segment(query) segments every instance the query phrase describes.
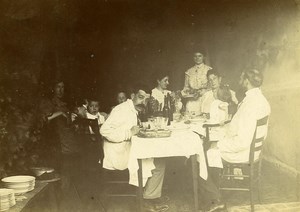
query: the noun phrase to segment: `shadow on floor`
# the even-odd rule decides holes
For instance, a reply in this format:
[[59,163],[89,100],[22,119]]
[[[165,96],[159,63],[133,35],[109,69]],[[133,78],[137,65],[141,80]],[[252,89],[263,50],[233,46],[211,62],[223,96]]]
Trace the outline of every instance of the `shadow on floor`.
[[[74,200],[77,206],[79,201],[81,205],[77,207],[78,211],[91,211],[124,212],[131,212],[136,210],[136,200],[132,197],[117,197],[106,199],[103,196],[104,187],[102,183],[103,181],[103,173],[99,166],[98,169],[92,168],[92,171],[82,172],[82,175],[77,179],[76,187],[80,200]],[[185,212],[192,211],[193,205],[192,179],[190,161],[186,161],[186,159],[182,157],[176,158],[168,158],[163,193],[171,198],[169,205],[170,207],[169,212]],[[290,202],[296,201],[296,180],[282,173],[268,163],[263,163],[262,176],[262,203],[264,204]],[[249,205],[249,196],[248,192],[223,192],[222,195],[228,207],[245,205]],[[134,192],[133,186],[122,187],[121,190],[127,192]]]

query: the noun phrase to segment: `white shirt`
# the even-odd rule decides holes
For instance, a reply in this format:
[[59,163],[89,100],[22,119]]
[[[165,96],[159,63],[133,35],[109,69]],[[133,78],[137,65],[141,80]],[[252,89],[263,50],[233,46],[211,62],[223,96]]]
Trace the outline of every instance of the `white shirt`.
[[185,81],[184,90],[189,89],[197,89],[206,88],[207,86],[207,79],[206,75],[208,70],[212,69],[212,68],[202,63],[203,64],[193,66],[192,68],[188,69],[185,73]]
[[[256,121],[270,114],[271,109],[269,104],[259,88],[254,88],[247,91],[244,99],[240,105],[236,113],[233,117],[229,125],[224,138],[219,141],[218,144],[219,150],[220,148],[222,158],[227,161],[233,163],[240,163],[249,161],[249,157],[250,147],[256,126]],[[267,133],[267,127],[265,131],[265,137]]]
[[153,90],[152,88],[151,96],[156,99],[159,103],[159,104],[163,105],[160,107],[163,108],[164,106],[164,100],[165,96],[168,96],[166,95],[171,93],[171,91],[167,90],[160,91],[159,89],[155,88]]
[[127,168],[128,164],[129,155],[131,144],[130,140],[132,135],[130,130],[132,127],[137,125],[137,112],[134,107],[132,100],[128,99],[127,101],[120,104],[115,107],[106,121],[105,121],[100,130],[101,135],[106,139],[103,146],[104,152],[103,168],[108,169],[114,170],[115,169],[119,170],[123,170]]
[[[208,113],[210,112],[210,108],[212,103],[215,99],[214,95],[213,90],[210,90],[206,92],[201,98],[201,112],[204,113]],[[234,91],[230,90],[231,95],[232,99],[232,101],[236,104],[238,104],[238,99],[237,101],[236,95]]]
[[[208,70],[212,69],[212,68],[202,63],[203,64],[193,66],[192,68],[188,69],[185,73],[185,80],[184,87],[182,91],[182,95],[188,95],[189,93],[188,91],[191,89],[203,89],[207,88],[207,79],[206,75]],[[189,112],[193,113],[196,115],[200,115],[201,112],[200,107],[200,98],[196,99],[198,100],[189,100],[186,105],[186,111]]]

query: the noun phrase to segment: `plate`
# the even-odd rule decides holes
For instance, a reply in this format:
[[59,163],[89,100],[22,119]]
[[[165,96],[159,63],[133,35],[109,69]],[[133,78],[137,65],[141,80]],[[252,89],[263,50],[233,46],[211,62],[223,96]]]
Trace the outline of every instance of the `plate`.
[[20,175],[18,176],[14,176],[3,178],[1,181],[5,183],[23,183],[33,181],[35,180],[35,177],[31,176]]
[[138,134],[137,135],[138,137],[145,138],[159,138],[170,137],[172,132],[169,130],[140,130]]
[[13,195],[13,191],[14,193],[13,189],[1,188],[0,191],[0,197],[4,197],[2,196],[7,197]]

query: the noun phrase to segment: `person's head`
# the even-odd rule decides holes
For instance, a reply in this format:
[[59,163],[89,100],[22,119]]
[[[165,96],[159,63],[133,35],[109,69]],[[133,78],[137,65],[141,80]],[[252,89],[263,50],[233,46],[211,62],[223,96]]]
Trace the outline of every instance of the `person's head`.
[[56,81],[54,84],[53,89],[53,93],[55,97],[62,98],[64,95],[64,82],[62,81]]
[[196,65],[200,65],[201,64],[204,62],[204,56],[201,52],[197,51],[195,51],[193,57],[194,55],[194,61]]
[[255,69],[249,69],[245,71],[241,73],[241,75],[239,84],[241,85],[243,89],[247,91],[248,90],[253,89],[251,88],[256,88],[261,86],[263,82],[263,77],[262,73]]
[[224,85],[220,85],[217,90],[215,94],[217,95],[215,97],[220,100],[224,102],[225,102],[229,103],[232,99],[231,93],[229,87],[230,86]]
[[80,100],[76,100],[74,103],[73,108],[73,113],[77,114],[79,117],[84,118],[86,117],[87,109],[83,104],[84,100],[78,99]]
[[87,109],[83,106],[78,106],[74,109],[75,115],[76,113],[79,117],[84,118],[86,117]]
[[100,104],[99,106],[99,101],[95,99],[89,99],[88,102],[87,110],[90,114],[95,115],[99,112]]
[[127,99],[126,93],[124,92],[118,92],[117,95],[117,99],[116,99],[118,104],[120,104],[126,101]]
[[168,74],[163,72],[159,72],[155,78],[157,84],[157,88],[161,90],[166,90],[169,84],[169,78]]
[[138,84],[136,85],[135,85],[132,91],[131,98],[133,102],[135,109],[139,112],[141,112],[145,110],[148,100],[150,96],[148,93],[148,89],[143,85],[142,84]]
[[207,75],[207,79],[210,86],[213,90],[218,88],[220,85],[222,78],[220,74],[214,69],[210,69],[209,71],[208,69]]

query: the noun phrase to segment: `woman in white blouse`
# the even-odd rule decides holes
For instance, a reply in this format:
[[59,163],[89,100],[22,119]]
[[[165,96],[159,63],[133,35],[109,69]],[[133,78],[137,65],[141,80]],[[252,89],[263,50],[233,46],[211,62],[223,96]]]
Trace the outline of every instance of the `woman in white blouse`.
[[167,97],[167,94],[171,94],[171,91],[167,90],[167,88],[169,84],[169,78],[168,74],[164,73],[158,73],[156,77],[157,86],[153,89],[152,88],[151,96],[159,102],[160,107],[161,111],[164,106],[164,101],[166,95]]
[[197,115],[201,114],[200,106],[201,102],[200,103],[200,98],[207,90],[208,85],[206,75],[208,71],[208,70],[213,69],[212,68],[204,64],[204,58],[203,54],[199,52],[195,52],[194,55],[194,59],[195,65],[189,69],[185,72],[185,80],[184,87],[181,93],[183,97],[184,98],[188,98],[188,100],[186,106],[186,111],[194,114]]

